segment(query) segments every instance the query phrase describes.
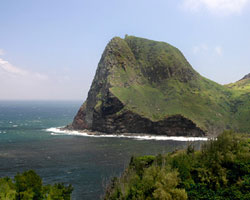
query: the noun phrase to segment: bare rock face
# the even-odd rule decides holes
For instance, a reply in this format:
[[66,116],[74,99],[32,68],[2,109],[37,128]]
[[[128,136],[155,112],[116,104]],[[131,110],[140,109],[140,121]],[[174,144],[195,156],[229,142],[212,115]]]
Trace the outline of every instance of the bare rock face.
[[106,98],[105,104],[100,111],[93,110],[93,119],[91,127],[87,126],[84,120],[86,116],[84,106],[80,109],[74,120],[73,125],[72,123],[74,129],[91,129],[92,131],[96,131],[108,133],[143,133],[160,135],[177,136],[204,136],[204,132],[199,128],[190,120],[180,115],[176,115],[167,117],[162,120],[154,122],[147,118],[141,116],[128,110],[124,110],[118,116],[117,112],[123,110],[124,106],[116,97]]
[[250,73],[246,75],[242,78],[242,80],[246,79],[250,79]]
[[[145,53],[141,44],[137,44],[140,40],[133,42],[133,38],[128,38],[122,39],[115,36],[106,47],[100,61],[86,101],[80,108],[72,124],[68,128],[81,130],[85,129],[107,133],[140,133],[164,135],[175,136],[204,136],[205,132],[192,121],[178,113],[157,118],[155,114],[150,117],[143,113],[144,108],[140,108],[140,101],[143,102],[147,100],[145,97],[135,97],[134,94],[138,95],[139,92],[144,93],[145,88],[156,87],[164,83],[165,80],[174,77],[184,84],[191,80],[196,79],[198,75],[191,67],[185,59],[179,60],[175,57],[182,55],[177,49],[167,44],[168,48],[165,49],[170,61],[165,62],[164,54],[157,55],[157,51],[149,50]],[[153,56],[163,56],[155,60]],[[155,104],[153,99],[149,104]],[[156,112],[161,108],[155,108]],[[139,87],[143,87],[142,91]],[[134,92],[130,92],[134,89]]]

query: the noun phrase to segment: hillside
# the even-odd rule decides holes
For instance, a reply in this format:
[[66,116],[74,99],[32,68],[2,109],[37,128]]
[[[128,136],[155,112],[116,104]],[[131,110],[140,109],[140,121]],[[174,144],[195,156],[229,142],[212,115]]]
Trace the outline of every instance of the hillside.
[[164,42],[159,42],[127,35],[124,39],[117,37],[113,38],[106,47],[100,61],[86,101],[79,110],[71,126],[67,127],[74,129],[91,129],[89,130],[111,133],[115,132],[120,133],[128,132],[133,133],[147,133],[173,135],[184,135],[201,136],[205,134],[216,134],[220,132],[224,129],[232,129],[249,132],[250,128],[249,117],[249,87],[245,85],[243,90],[239,83],[235,86],[223,86],[203,77],[193,69],[180,51],[176,48]]
[[233,114],[234,119],[237,124],[237,127],[243,132],[250,132],[250,74],[248,74],[240,80],[235,83],[229,84],[228,83],[227,87],[233,90],[233,96],[231,99],[231,100],[233,103],[233,110],[234,116]]
[[240,80],[235,83],[234,83],[229,84],[226,86],[236,91],[240,91],[242,93],[249,93],[250,89],[250,72],[249,74],[245,76]]

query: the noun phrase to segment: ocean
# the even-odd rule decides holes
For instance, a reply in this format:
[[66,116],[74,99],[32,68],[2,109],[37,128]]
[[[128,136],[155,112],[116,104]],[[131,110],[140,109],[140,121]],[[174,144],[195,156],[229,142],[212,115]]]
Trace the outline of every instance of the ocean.
[[[72,184],[74,188],[72,196],[72,200],[96,200],[101,198],[104,192],[104,187],[112,177],[120,175],[127,166],[130,160],[131,156],[150,155],[154,155],[166,153],[178,149],[183,149],[194,139],[166,137],[135,136],[137,137],[109,135],[92,136],[74,131],[61,131],[57,128],[71,123],[82,102],[80,101],[0,101],[0,177],[8,176],[13,178],[16,173],[31,169],[35,170],[42,178],[44,184],[51,184],[57,182],[62,182],[66,184]],[[203,141],[192,141],[196,148],[199,148]]]

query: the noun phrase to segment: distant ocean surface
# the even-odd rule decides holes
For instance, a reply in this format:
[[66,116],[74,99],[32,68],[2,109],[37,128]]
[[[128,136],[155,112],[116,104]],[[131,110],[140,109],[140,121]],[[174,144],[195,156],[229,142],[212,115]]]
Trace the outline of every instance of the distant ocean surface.
[[[0,177],[8,176],[12,177],[18,172],[22,172],[26,170],[33,169],[43,178],[44,183],[49,183],[62,182],[68,184],[72,184],[74,188],[73,196],[72,200],[82,200],[80,199],[93,200],[100,199],[105,185],[113,176],[119,176],[127,166],[132,155],[156,155],[160,153],[166,153],[178,149],[185,148],[190,141],[186,138],[151,137],[147,136],[141,137],[118,137],[114,135],[108,136],[89,136],[83,133],[57,130],[57,127],[62,127],[71,123],[82,102],[77,101],[0,101]],[[196,148],[200,147],[202,141],[193,141]]]

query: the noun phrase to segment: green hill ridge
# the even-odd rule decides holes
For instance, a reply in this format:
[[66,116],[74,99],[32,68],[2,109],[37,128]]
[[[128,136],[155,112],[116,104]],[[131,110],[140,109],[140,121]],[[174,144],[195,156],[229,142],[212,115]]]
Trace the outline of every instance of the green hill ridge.
[[207,134],[218,134],[224,129],[233,129],[242,132],[250,132],[250,79],[248,75],[238,82],[224,86],[203,77],[197,72],[192,67],[178,49],[164,42],[160,42],[132,36],[127,36],[123,39],[115,36],[108,44],[105,49],[100,61],[86,101],[81,107],[75,117],[73,123],[67,128],[78,129],[87,129],[109,133],[146,133],[170,135],[184,135],[201,136]]

